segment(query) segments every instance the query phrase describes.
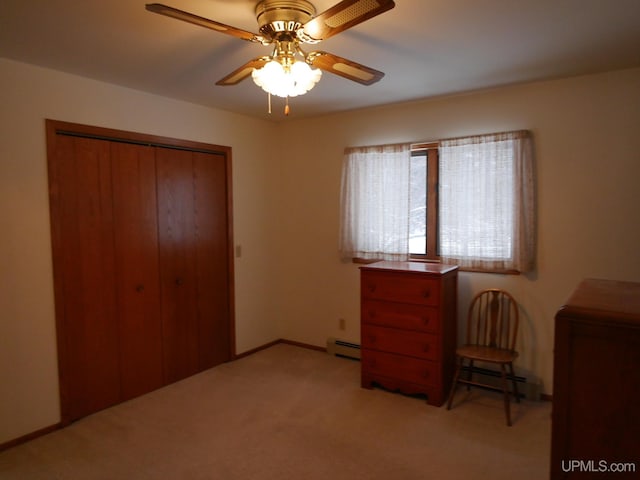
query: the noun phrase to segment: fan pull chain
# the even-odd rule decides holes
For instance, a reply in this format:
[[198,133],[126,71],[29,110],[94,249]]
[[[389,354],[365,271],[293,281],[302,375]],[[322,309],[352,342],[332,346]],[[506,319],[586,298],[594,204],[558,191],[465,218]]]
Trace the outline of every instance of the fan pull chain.
[[[284,113],[286,117],[290,114],[289,97],[285,97],[285,104]],[[272,108],[271,93],[268,93],[268,114],[272,114]]]

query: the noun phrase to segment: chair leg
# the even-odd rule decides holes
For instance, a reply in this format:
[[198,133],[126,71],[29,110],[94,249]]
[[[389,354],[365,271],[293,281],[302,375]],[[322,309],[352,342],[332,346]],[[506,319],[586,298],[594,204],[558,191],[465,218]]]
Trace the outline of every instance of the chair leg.
[[461,370],[463,363],[463,358],[459,358],[456,367],[448,399],[447,404],[447,410],[451,409],[453,399],[457,386],[458,380]]
[[[473,371],[474,365],[474,360],[470,358],[469,363],[468,370],[468,374],[467,378],[468,382],[471,382],[472,380]],[[467,391],[470,391],[471,385],[472,384],[468,383],[467,384]]]
[[520,404],[520,397],[519,393],[513,365],[514,364],[510,362],[508,365],[509,366],[510,374],[513,386],[513,393],[515,397],[516,402]]
[[503,387],[504,403],[505,410],[507,423],[508,426],[511,426],[510,405],[510,393],[508,389],[507,375],[505,367],[505,364],[500,364],[501,370],[501,374]]

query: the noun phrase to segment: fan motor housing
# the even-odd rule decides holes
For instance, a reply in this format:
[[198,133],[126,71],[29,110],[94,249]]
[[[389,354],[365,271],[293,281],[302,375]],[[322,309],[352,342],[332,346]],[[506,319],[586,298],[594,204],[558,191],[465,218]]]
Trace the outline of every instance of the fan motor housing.
[[264,35],[270,38],[275,38],[279,35],[286,34],[292,34],[313,18],[316,12],[315,7],[309,2],[305,0],[262,0],[256,6],[255,10],[260,32]]

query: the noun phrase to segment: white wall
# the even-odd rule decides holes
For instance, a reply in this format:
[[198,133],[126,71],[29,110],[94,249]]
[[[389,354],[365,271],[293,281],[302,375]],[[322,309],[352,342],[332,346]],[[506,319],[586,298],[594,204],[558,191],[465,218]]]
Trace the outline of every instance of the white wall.
[[45,130],[45,118],[217,144],[232,147],[234,230],[235,243],[242,245],[242,256],[235,259],[236,343],[238,353],[260,346],[278,338],[270,288],[273,283],[268,262],[272,258],[273,244],[269,232],[273,214],[271,195],[276,179],[271,173],[272,162],[269,145],[274,141],[275,126],[269,123],[119,87],[6,60],[0,60],[0,90],[2,97],[0,116],[0,218],[3,224],[0,239],[0,443],[16,438],[59,421],[57,362],[51,256]]
[[[471,294],[484,287],[499,286],[510,290],[521,303],[524,315],[517,370],[542,383],[544,393],[552,393],[553,316],[582,278],[593,277],[640,281],[640,111],[640,69],[589,76],[517,86],[402,105],[359,111],[288,123],[286,133],[293,153],[281,161],[280,209],[287,212],[279,222],[280,329],[288,339],[322,346],[329,335],[359,343],[359,290],[357,265],[340,262],[337,254],[341,160],[344,147],[411,141],[426,141],[465,135],[524,129],[533,131],[537,161],[538,235],[538,260],[535,274],[518,276],[461,273],[459,285],[459,314],[466,310]],[[338,318],[346,318],[346,331],[338,330]]]

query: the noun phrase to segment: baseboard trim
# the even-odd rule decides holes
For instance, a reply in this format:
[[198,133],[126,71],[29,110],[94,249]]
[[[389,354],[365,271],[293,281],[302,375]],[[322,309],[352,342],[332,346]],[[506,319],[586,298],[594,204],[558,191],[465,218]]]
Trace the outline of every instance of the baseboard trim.
[[234,356],[233,360],[237,360],[254,354],[262,350],[268,349],[269,348],[282,342],[280,341],[282,340],[276,340],[260,346],[236,355]]
[[37,438],[45,435],[52,432],[60,429],[64,426],[62,422],[57,423],[43,428],[19,437],[0,444],[0,452],[4,451]]
[[279,343],[281,343],[299,347],[308,349],[316,351],[325,352],[326,354],[326,347],[323,347],[304,343],[285,339],[280,339]]
[[299,347],[322,352],[326,352],[326,347],[323,347],[304,343],[286,339],[278,339],[273,341],[239,354],[236,354],[233,359],[234,360],[240,359],[249,356],[278,344],[285,344]]

